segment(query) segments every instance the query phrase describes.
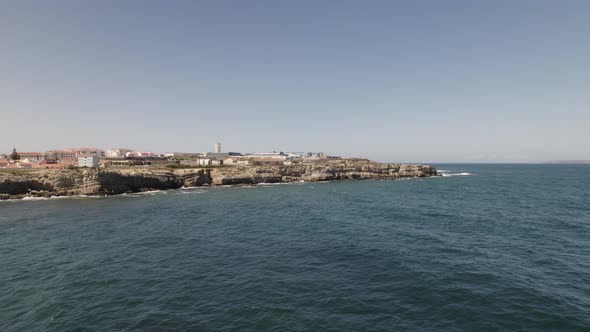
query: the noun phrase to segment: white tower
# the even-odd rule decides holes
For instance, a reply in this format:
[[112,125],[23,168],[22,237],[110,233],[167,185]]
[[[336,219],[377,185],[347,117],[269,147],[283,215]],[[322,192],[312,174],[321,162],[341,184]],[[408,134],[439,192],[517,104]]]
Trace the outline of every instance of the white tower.
[[221,143],[219,142],[218,141],[215,145],[215,153],[221,153]]

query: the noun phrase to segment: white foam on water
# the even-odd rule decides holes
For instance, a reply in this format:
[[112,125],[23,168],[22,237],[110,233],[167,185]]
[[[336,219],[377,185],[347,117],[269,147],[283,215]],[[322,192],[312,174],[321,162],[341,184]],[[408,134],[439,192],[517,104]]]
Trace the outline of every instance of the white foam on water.
[[152,196],[160,194],[167,194],[167,190],[150,190],[152,191],[139,192],[133,193],[129,193],[128,196],[143,196],[147,195],[148,196]]
[[104,198],[107,196],[88,195],[73,195],[69,196],[51,196],[50,199],[74,199],[72,200],[81,199],[97,199]]
[[15,199],[1,200],[0,202],[10,202],[31,201],[37,201],[60,200],[69,200],[92,199],[97,199],[104,198],[104,196],[98,196],[78,195],[73,195],[69,196],[57,196],[43,197],[39,197],[27,196],[20,199]]
[[472,175],[474,174],[466,172],[456,173],[442,173],[441,171],[441,173],[443,177],[460,176],[467,176]]
[[45,197],[24,197],[20,200],[25,201],[35,201],[48,200],[51,198]]
[[196,190],[182,190],[178,192],[181,194],[200,194],[208,192],[206,190],[198,189]]
[[263,183],[265,182],[256,184],[256,186],[267,187],[277,186],[288,185],[295,185],[299,184],[299,185],[304,184],[306,183],[300,182],[285,182],[267,183]]

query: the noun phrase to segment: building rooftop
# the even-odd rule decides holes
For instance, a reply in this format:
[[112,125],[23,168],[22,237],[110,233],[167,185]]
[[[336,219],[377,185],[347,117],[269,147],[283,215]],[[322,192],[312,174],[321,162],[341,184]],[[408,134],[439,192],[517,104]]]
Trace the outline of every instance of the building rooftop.
[[104,151],[104,150],[97,148],[79,148],[76,150],[81,151]]

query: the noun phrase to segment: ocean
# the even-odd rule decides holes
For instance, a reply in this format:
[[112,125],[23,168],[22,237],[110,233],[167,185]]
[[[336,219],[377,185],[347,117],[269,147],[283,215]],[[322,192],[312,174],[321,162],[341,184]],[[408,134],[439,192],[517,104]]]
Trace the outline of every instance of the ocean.
[[590,331],[590,165],[434,164],[447,176],[393,181],[351,181],[220,188],[192,188],[104,198],[75,198],[0,202],[0,331],[493,331]]

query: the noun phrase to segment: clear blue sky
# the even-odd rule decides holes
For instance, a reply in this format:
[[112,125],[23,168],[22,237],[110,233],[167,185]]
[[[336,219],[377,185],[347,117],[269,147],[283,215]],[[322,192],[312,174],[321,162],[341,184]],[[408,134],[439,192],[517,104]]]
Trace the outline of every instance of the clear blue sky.
[[362,156],[382,161],[451,162],[532,162],[553,159],[590,159],[590,1],[497,0],[491,1],[360,1],[276,1],[153,1],[97,0],[47,1],[5,0],[0,2],[0,152],[9,152],[13,146],[22,152],[71,147],[126,147],[157,152],[176,151],[210,151],[218,140],[226,151],[322,151],[335,154]]

